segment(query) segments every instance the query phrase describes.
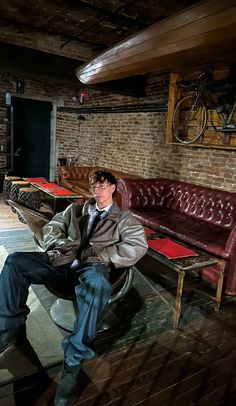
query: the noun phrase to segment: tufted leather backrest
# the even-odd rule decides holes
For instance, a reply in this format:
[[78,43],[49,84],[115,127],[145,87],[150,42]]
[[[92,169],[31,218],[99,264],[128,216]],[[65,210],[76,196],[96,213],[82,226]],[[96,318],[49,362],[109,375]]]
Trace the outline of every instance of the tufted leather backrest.
[[92,170],[95,170],[99,168],[91,167],[79,167],[81,166],[75,167],[70,167],[62,166],[60,167],[59,168],[59,174],[62,179],[71,180],[85,180],[89,178],[89,175]]
[[232,193],[197,185],[172,180],[163,178],[157,178],[153,179],[131,180],[125,179],[121,179],[117,185],[122,197],[122,207],[131,209],[138,208],[148,209],[163,206],[187,215],[221,227],[231,229],[236,223],[236,193]]
[[107,170],[113,174],[117,180],[121,178],[126,178],[130,179],[128,178],[135,179],[140,178],[139,176],[131,174],[117,170],[103,168],[106,170]]
[[62,166],[60,167],[59,168],[59,174],[61,179],[68,180],[72,180],[76,181],[77,180],[88,180],[89,178],[89,174],[92,172],[99,170],[103,170],[111,172],[114,176],[118,179],[122,177],[132,178],[136,178],[139,176],[128,174],[128,173],[117,170],[110,169],[102,167],[93,167],[89,166],[85,167],[79,166],[70,167]]
[[166,196],[165,205],[167,207],[188,215],[221,227],[224,228],[231,228],[236,222],[236,193],[231,193],[198,185],[194,185],[182,182],[168,180],[168,196]]

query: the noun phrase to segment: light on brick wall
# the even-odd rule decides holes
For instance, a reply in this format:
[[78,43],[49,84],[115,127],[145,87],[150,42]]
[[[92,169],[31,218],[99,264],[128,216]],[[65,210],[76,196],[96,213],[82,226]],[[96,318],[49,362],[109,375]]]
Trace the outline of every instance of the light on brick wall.
[[25,89],[25,85],[24,81],[20,80],[17,80],[16,83],[16,93],[19,94],[24,94]]
[[81,104],[83,103],[84,99],[88,99],[89,97],[88,93],[86,92],[81,92],[80,95],[80,100],[79,100]]

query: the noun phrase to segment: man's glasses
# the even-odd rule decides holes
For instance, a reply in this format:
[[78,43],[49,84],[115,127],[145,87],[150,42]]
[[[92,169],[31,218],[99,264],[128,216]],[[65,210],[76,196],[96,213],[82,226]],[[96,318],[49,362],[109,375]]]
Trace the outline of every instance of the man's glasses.
[[100,184],[102,185],[98,185],[90,186],[89,190],[92,194],[93,193],[96,191],[101,191],[105,190],[108,186],[112,186],[109,184]]

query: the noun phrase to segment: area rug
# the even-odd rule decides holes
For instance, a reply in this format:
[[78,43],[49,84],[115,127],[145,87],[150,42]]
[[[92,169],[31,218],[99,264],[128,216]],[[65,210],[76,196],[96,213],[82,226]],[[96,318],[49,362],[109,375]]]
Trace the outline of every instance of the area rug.
[[36,245],[35,245],[32,233],[29,229],[16,229],[18,230],[14,230],[0,231],[0,245],[4,246],[7,250],[8,254],[16,251],[36,251],[37,249]]
[[[63,356],[61,347],[62,335],[51,319],[35,294],[32,288],[30,288],[27,304],[30,308],[30,313],[27,319],[27,335],[29,343],[16,348],[12,347],[10,348],[0,355],[0,385],[5,383],[38,371],[42,368],[47,368],[61,363]],[[0,245],[0,272],[7,257],[8,252],[4,246]]]

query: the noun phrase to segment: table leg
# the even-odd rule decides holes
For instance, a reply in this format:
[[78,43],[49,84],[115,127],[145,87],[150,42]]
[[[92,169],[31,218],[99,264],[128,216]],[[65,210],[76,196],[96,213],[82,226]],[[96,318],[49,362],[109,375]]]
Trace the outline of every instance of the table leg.
[[219,264],[219,276],[217,285],[216,300],[215,311],[219,311],[220,306],[221,302],[222,292],[224,276],[225,262],[224,260],[220,260],[218,266]]
[[182,298],[183,286],[185,274],[185,272],[178,269],[177,268],[178,276],[178,282],[177,286],[176,299],[174,313],[174,329],[176,329],[178,327],[181,310],[181,304]]

